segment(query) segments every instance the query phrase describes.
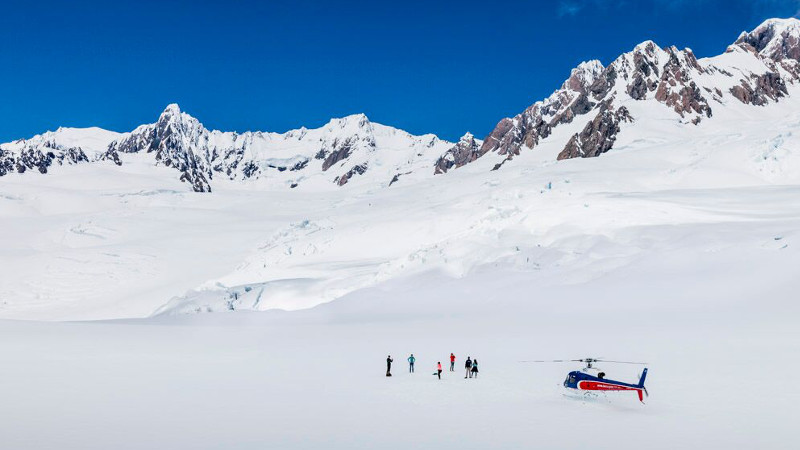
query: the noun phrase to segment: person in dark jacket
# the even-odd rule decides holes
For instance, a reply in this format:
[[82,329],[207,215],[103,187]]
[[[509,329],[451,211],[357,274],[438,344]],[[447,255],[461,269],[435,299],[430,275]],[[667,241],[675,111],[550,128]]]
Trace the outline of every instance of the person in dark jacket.
[[416,358],[415,358],[413,354],[412,353],[408,359],[409,367],[409,373],[414,373],[414,366]]
[[387,357],[386,363],[387,361],[387,370],[386,375],[387,377],[391,377],[391,365],[393,361],[393,360],[390,355]]
[[472,376],[471,370],[472,368],[472,364],[473,364],[471,359],[468,355],[467,361],[466,359],[465,366],[466,372],[465,379]]
[[473,362],[471,372],[471,376],[475,378],[477,378],[478,374],[478,363],[477,359],[474,359]]

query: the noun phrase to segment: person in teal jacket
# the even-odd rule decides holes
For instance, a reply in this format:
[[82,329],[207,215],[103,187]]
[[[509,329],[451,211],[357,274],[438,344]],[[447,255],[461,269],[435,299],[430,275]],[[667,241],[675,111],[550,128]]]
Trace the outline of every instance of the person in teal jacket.
[[408,359],[409,365],[409,373],[414,373],[414,366],[416,358],[415,358],[413,354],[412,353]]

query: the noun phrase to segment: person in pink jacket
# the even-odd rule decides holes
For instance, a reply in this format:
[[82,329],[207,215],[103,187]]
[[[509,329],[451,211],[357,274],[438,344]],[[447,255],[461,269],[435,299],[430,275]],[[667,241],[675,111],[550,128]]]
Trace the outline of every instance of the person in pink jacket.
[[441,379],[442,367],[441,362],[437,362],[437,372],[433,373],[433,375],[437,375],[439,379]]

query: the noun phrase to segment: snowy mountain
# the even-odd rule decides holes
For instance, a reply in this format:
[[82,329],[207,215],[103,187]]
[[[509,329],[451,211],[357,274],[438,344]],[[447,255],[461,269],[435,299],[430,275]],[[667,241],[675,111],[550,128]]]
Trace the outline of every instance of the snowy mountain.
[[208,130],[195,118],[181,111],[178,105],[172,103],[161,114],[155,123],[140,126],[129,133],[120,134],[97,129],[63,129],[0,146],[0,175],[36,168],[43,174],[54,164],[60,165],[104,161],[109,161],[122,166],[128,154],[150,154],[155,164],[179,171],[180,180],[187,182],[195,192],[210,192],[215,179],[240,180],[264,179],[269,186],[293,188],[301,185],[342,186],[360,178],[382,185],[388,185],[407,175],[432,167],[433,163],[451,144],[432,135],[415,136],[398,129],[370,122],[365,115],[359,114],[333,120],[319,129],[302,128],[284,133],[253,132],[239,133]]
[[6,144],[0,145],[0,176],[15,172],[24,173],[29,170],[34,170],[43,174],[47,173],[49,168],[54,165],[76,164],[87,162],[95,159],[107,149],[109,143],[121,134],[97,128],[87,128],[83,129],[62,127],[55,131],[50,131],[33,137],[29,139],[22,139]]
[[[679,50],[675,47],[661,48],[651,40],[643,42],[605,67],[598,61],[585,62],[575,68],[562,86],[546,99],[535,103],[517,116],[501,120],[477,151],[465,152],[457,147],[450,150],[437,162],[436,173],[442,173],[453,167],[461,167],[487,155],[493,155],[495,170],[522,152],[534,149],[543,141],[550,139],[555,129],[577,122],[580,128],[567,139],[560,135],[558,159],[599,156],[613,148],[618,135],[642,118],[663,117],[663,109],[673,112],[671,119],[687,127],[697,126],[704,120],[710,120],[715,112],[729,107],[732,100],[749,105],[762,106],[779,101],[788,94],[787,87],[800,81],[800,19],[769,19],[751,32],[742,34],[723,55],[698,61],[690,49]],[[757,116],[760,112],[754,108],[749,113]]]
[[[363,114],[334,119],[320,129],[299,129],[284,133],[254,132],[238,133],[207,130],[197,119],[181,111],[177,105],[169,105],[154,124],[143,125],[128,133],[120,134],[97,129],[62,129],[0,146],[0,175],[31,170],[46,173],[51,166],[109,160],[122,166],[125,154],[151,153],[155,164],[172,168],[197,192],[210,191],[216,180],[263,180],[272,188],[306,186],[342,186],[356,181],[386,187],[403,178],[423,179],[432,174],[442,174],[491,154],[491,169],[496,170],[521,153],[553,141],[560,147],[556,160],[599,156],[614,147],[619,135],[642,119],[670,119],[686,128],[698,126],[735,102],[758,107],[777,102],[789,94],[787,87],[800,81],[800,21],[793,19],[769,19],[750,33],[742,33],[722,56],[698,60],[690,49],[662,48],[652,41],[643,42],[605,67],[598,60],[581,63],[551,96],[530,106],[515,117],[502,119],[482,142],[468,133],[456,144],[449,143],[431,135],[415,136],[397,129],[370,122]],[[566,127],[575,128],[568,136],[554,132]]]

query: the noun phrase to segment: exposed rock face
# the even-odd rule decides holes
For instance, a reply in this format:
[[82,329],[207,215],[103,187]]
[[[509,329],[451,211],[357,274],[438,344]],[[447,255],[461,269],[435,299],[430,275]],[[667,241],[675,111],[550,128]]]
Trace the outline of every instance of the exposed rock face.
[[[210,192],[213,179],[221,177],[233,180],[274,177],[285,174],[285,185],[292,189],[309,177],[333,171],[327,178],[333,185],[344,186],[355,176],[364,174],[372,159],[381,157],[376,135],[386,139],[391,150],[409,152],[408,158],[401,163],[414,165],[417,158],[427,158],[431,162],[450,144],[432,135],[414,136],[399,130],[370,122],[365,115],[359,114],[333,120],[319,129],[303,128],[282,134],[257,132],[231,133],[208,130],[196,119],[180,111],[177,105],[169,105],[155,123],[141,126],[122,138],[112,142],[99,158],[123,165],[123,155],[127,153],[152,153],[157,164],[177,169],[180,173],[180,180],[187,182],[196,192]],[[399,166],[391,169],[408,171],[408,167]],[[387,164],[383,160],[376,165]]]
[[[640,101],[652,99],[674,110],[680,117],[693,116],[711,117],[713,111],[695,79],[700,77],[705,72],[690,49],[679,50],[674,46],[661,49],[653,41],[647,41],[637,46],[631,53],[622,55],[610,66],[614,69],[609,71],[609,76],[604,77],[604,83],[612,86],[625,84],[625,91],[630,98]],[[595,88],[596,92],[603,92],[603,89]],[[611,79],[612,73],[617,78]]]
[[780,98],[789,95],[786,86],[781,76],[776,73],[769,72],[762,75],[755,76],[750,80],[741,80],[741,85],[732,87],[730,91],[732,95],[744,103],[753,105],[762,106],[767,104],[771,100],[776,101]]
[[[439,174],[472,162],[488,154],[497,154],[502,158],[493,168],[497,170],[525,148],[532,149],[551,136],[557,127],[579,120],[587,122],[582,132],[574,135],[559,154],[558,159],[598,156],[612,148],[620,123],[634,118],[627,108],[614,108],[628,101],[647,102],[671,109],[682,124],[692,127],[713,116],[712,101],[722,105],[727,94],[747,104],[762,105],[776,101],[788,95],[787,84],[800,81],[800,22],[796,19],[770,19],[750,33],[743,33],[732,47],[752,54],[757,60],[751,66],[757,69],[740,69],[738,65],[720,66],[709,64],[705,68],[690,49],[679,50],[675,47],[661,48],[652,41],[645,41],[604,67],[598,62],[584,63],[575,69],[559,90],[543,101],[535,103],[515,117],[502,119],[485,139],[479,150],[468,152],[455,148],[437,162],[435,173]],[[738,79],[739,83],[724,94],[715,84],[720,76]],[[768,72],[759,72],[757,67],[768,67]]]
[[533,149],[544,139],[548,138],[556,127],[571,123],[579,118],[592,117],[583,132],[559,155],[559,159],[601,155],[613,145],[615,132],[600,140],[598,133],[615,130],[619,121],[631,118],[627,109],[619,108],[619,119],[612,106],[620,94],[637,101],[653,100],[671,108],[681,117],[687,116],[698,122],[697,116],[711,117],[711,108],[700,87],[692,78],[705,72],[689,49],[681,51],[673,47],[661,49],[653,41],[646,41],[605,68],[597,61],[585,62],[575,69],[561,87],[545,100],[534,104],[515,117],[501,120],[486,138],[478,151],[465,152],[460,148],[454,148],[437,163],[434,173],[443,173],[452,168],[461,167],[489,153],[505,156],[504,160],[493,167],[497,170],[506,161],[521,153],[523,148]]
[[[208,152],[208,135],[205,129],[196,119],[181,113],[177,105],[169,105],[161,115],[155,124],[142,126],[138,128],[123,140],[113,142],[106,153],[136,153],[141,152],[154,153],[156,162],[165,166],[174,168],[181,172],[180,180],[189,183],[195,192],[211,192],[209,181],[213,175],[211,168],[207,163],[212,157]],[[119,156],[109,155],[107,158],[119,162]],[[207,151],[202,155],[203,150]]]
[[[351,152],[355,146],[358,139],[357,137],[349,137],[342,140],[336,139],[332,142],[329,149],[324,147],[319,151],[326,155],[327,155],[322,165],[322,170],[326,171],[335,164],[348,158],[351,154]],[[366,144],[374,149],[374,141],[370,141],[368,140]]]
[[747,77],[741,78],[739,85],[732,87],[729,91],[734,97],[746,104],[762,106],[786,96],[788,92],[786,85],[794,83],[800,80],[800,20],[793,19],[769,19],[754,30],[748,33],[742,33],[728,52],[736,51],[737,47],[756,56],[770,71],[763,73],[754,73]]
[[603,66],[598,60],[583,63],[573,70],[570,76],[557,91],[544,101],[535,103],[513,118],[502,119],[485,139],[477,152],[466,144],[453,149],[436,163],[435,174],[444,173],[453,167],[457,168],[474,161],[491,151],[510,159],[519,154],[522,147],[533,148],[543,139],[550,135],[552,127],[561,124],[569,123],[576,117],[587,113],[594,105],[589,96],[589,88],[603,71]]
[[[438,159],[435,164],[435,173],[438,174],[445,172],[454,166],[459,167],[473,161],[479,157],[480,146],[480,141],[475,139],[471,133],[467,133],[460,138],[459,142]],[[396,175],[390,184],[396,182],[400,175]]]
[[712,117],[712,111],[707,100],[696,83],[693,79],[693,72],[699,74],[705,73],[691,50],[687,49],[682,52],[671,46],[668,50],[669,59],[665,66],[655,94],[656,100],[670,107],[682,117],[694,113],[698,115],[697,121],[701,115]]
[[34,170],[45,175],[53,164],[61,165],[90,162],[88,158],[80,147],[72,147],[66,148],[51,141],[37,142],[17,141],[21,148],[17,152],[0,148],[0,177],[12,172],[23,173],[29,170]]
[[335,181],[337,185],[342,186],[346,184],[352,176],[357,175],[363,175],[367,170],[368,166],[367,162],[359,165],[355,166],[349,170],[341,176],[336,178]]
[[733,45],[748,46],[760,55],[778,62],[786,60],[800,61],[800,22],[796,19],[769,19],[749,33],[742,33]]
[[573,135],[556,159],[560,160],[581,157],[595,157],[611,149],[616,139],[616,135],[620,132],[620,123],[633,121],[626,107],[621,107],[614,112],[608,101],[601,105],[595,118],[587,124],[581,132]]

